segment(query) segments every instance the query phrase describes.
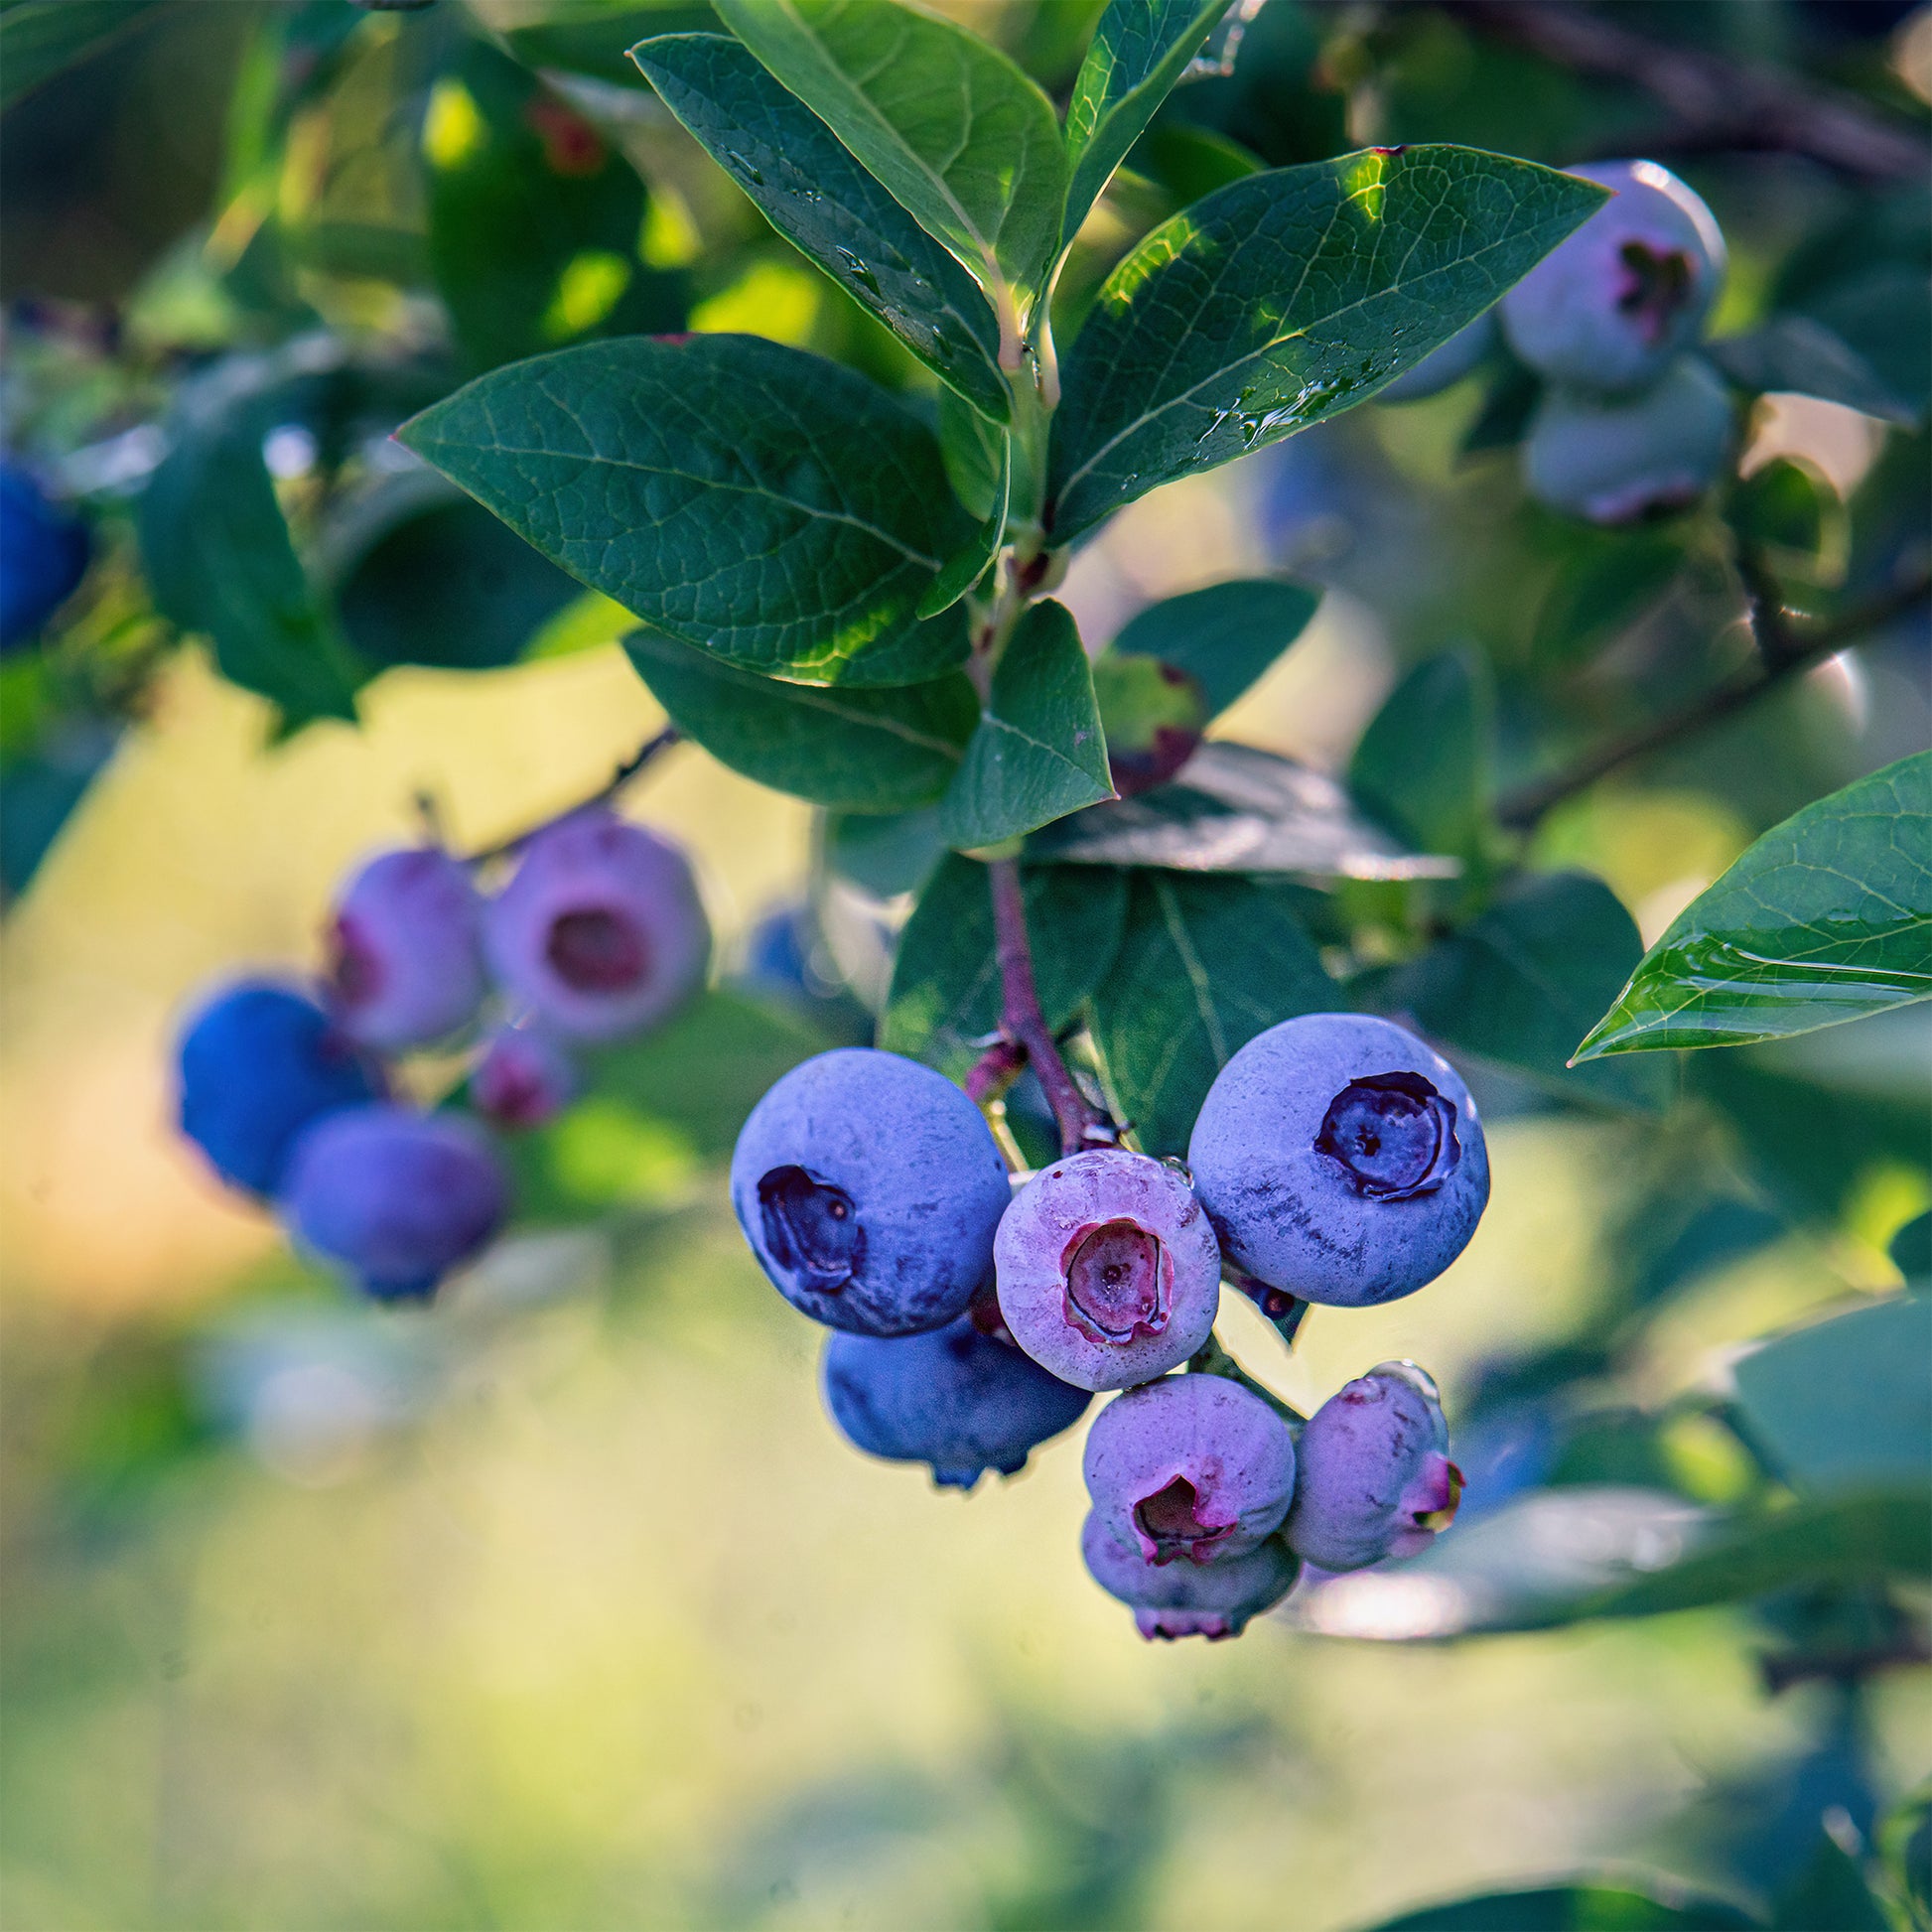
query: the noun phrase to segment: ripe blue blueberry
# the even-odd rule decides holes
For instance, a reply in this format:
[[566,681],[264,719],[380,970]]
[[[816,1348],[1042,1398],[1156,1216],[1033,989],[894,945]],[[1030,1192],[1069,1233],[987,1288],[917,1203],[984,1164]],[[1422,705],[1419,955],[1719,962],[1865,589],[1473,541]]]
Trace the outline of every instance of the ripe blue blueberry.
[[1524,478],[1530,494],[1551,507],[1608,526],[1693,502],[1725,471],[1734,437],[1734,408],[1722,380],[1701,357],[1681,356],[1653,386],[1633,396],[1614,398],[1555,385],[1541,398],[1524,447]]
[[1432,1379],[1407,1362],[1390,1362],[1349,1383],[1317,1411],[1301,1433],[1299,1486],[1283,1533],[1297,1556],[1327,1571],[1344,1572],[1419,1552],[1454,1517],[1463,1479],[1448,1455],[1448,1433],[1438,1392]]
[[1115,1542],[1157,1568],[1184,1559],[1193,1565],[1215,1562],[1250,1552],[1281,1525],[1296,1490],[1297,1449],[1289,1425],[1267,1402],[1223,1375],[1191,1372],[1143,1385],[1120,1396],[1100,1413],[1088,1435],[1083,1467],[1095,1514]]
[[426,1299],[449,1271],[478,1254],[501,1226],[508,1204],[508,1181],[494,1150],[473,1121],[450,1114],[423,1115],[397,1105],[374,1104],[330,1115],[302,1134],[296,1142],[280,1197],[280,1208],[301,1243],[350,1272],[370,1297],[383,1301]]
[[321,1116],[376,1098],[380,1079],[322,1008],[287,987],[248,980],[223,989],[191,1016],[178,1044],[178,1099],[181,1130],[200,1148],[223,1179],[255,1194],[268,1196],[279,1188],[295,1137]]
[[1238,1636],[1251,1618],[1277,1603],[1295,1584],[1300,1568],[1279,1538],[1270,1538],[1245,1554],[1222,1557],[1208,1563],[1156,1565],[1116,1542],[1097,1511],[1090,1511],[1082,1528],[1082,1553],[1090,1574],[1104,1589],[1134,1609],[1140,1635],[1150,1640],[1199,1635],[1211,1641]]
[[364,1044],[387,1052],[423,1045],[456,1032],[473,1018],[486,991],[480,944],[483,906],[466,868],[445,851],[432,847],[385,852],[360,869],[339,900],[331,928],[328,985],[332,1008],[344,1030]]
[[1511,289],[1499,305],[1503,334],[1521,359],[1547,378],[1608,393],[1635,390],[1654,380],[1675,356],[1695,342],[1717,295],[1726,258],[1722,234],[1708,207],[1688,186],[1653,161],[1625,161],[1579,167],[1569,171],[1616,191],[1612,198]]
[[530,1129],[550,1121],[574,1098],[577,1088],[577,1072],[564,1051],[537,1027],[503,1026],[490,1035],[470,1077],[470,1099],[477,1110],[495,1125],[508,1129]]
[[1008,1476],[1020,1470],[1032,1449],[1072,1425],[1086,1409],[1091,1395],[1056,1379],[1012,1344],[982,1332],[970,1313],[933,1332],[893,1338],[845,1333],[829,1336],[823,1359],[823,1396],[837,1426],[858,1449],[889,1459],[928,1462],[937,1485],[971,1489],[989,1466]]
[[1185,1180],[1174,1169],[1144,1155],[1108,1147],[1063,1157],[1040,1171],[1014,1199],[995,1240],[999,1305],[1006,1323],[1019,1345],[1053,1374],[1084,1389],[1105,1390],[1145,1382],[1187,1359],[1209,1335],[1218,1309],[1221,1261],[1213,1232]]
[[732,1166],[732,1196],[740,1224],[768,1277],[794,1308],[834,1327],[871,1335],[904,1335],[939,1328],[961,1313],[991,1271],[994,1232],[1011,1196],[1007,1173],[984,1117],[960,1089],[920,1063],[874,1048],[841,1048],[818,1055],[783,1076],[759,1102],[738,1139]]
[[1402,403],[1435,396],[1467,376],[1490,354],[1498,340],[1497,316],[1493,309],[1482,314],[1428,354],[1421,361],[1375,393],[1377,402]]
[[1196,1120],[1188,1151],[1194,1185],[1230,1258],[1260,1281],[1313,1303],[1369,1307],[1411,1294],[1443,1272],[1467,1243],[1487,1201],[1489,1178],[1485,1144],[1473,1101],[1454,1070],[1420,1039],[1384,1020],[1350,1014],[1316,1014],[1283,1022],[1242,1046],[1218,1075]]
[[79,585],[89,561],[91,542],[87,525],[48,499],[31,474],[10,463],[0,462],[0,656],[32,644],[49,619]]
[[485,952],[497,979],[535,1018],[568,1036],[605,1038],[650,1026],[666,1018],[703,984],[711,936],[688,862],[678,847],[600,808],[574,814],[531,839],[512,879],[484,912]]

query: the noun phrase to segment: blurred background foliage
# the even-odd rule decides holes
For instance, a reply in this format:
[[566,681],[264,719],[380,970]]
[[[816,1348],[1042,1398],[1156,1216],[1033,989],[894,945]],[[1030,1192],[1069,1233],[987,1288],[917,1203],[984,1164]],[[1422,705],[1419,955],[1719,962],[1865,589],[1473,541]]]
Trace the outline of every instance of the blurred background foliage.
[[[23,1932],[151,1927],[1351,1928],[1465,1893],[1591,1880],[1600,1887],[1428,1924],[1731,1924],[1696,1893],[1797,1929],[1926,1922],[1928,1689],[1919,1420],[1874,1410],[1869,1361],[1924,1362],[1923,1331],[1810,1330],[1738,1362],[1744,1344],[1830,1310],[1894,1319],[1901,1278],[1926,1275],[1928,1006],[1772,1046],[1562,1070],[1601,1000],[1531,1051],[1538,961],[1507,894],[1455,942],[1523,966],[1500,1055],[1464,988],[1409,984],[1401,1001],[1460,1053],[1492,1122],[1495,1203],[1468,1252],[1427,1293],[1344,1323],[1311,1319],[1291,1363],[1245,1305],[1231,1318],[1245,1360],[1308,1409],[1377,1357],[1417,1356],[1440,1374],[1469,1486],[1460,1524],[1422,1568],[1349,1580],[1219,1649],[1149,1649],[1079,1570],[1077,1457],[1065,1443],[965,1504],[838,1444],[814,1400],[814,1339],[762,1285],[730,1224],[719,1164],[772,1074],[831,1040],[868,1037],[922,849],[759,789],[686,748],[650,770],[629,804],[695,850],[729,965],[723,984],[668,1031],[608,1059],[585,1102],[518,1151],[527,1226],[427,1315],[352,1308],[207,1181],[169,1128],[165,1041],[184,1000],[238,960],[300,967],[343,869],[431,810],[459,847],[489,843],[591,789],[662,720],[614,641],[627,623],[399,453],[387,430],[476,369],[606,332],[740,329],[822,350],[934,407],[929,377],[762,221],[622,62],[623,48],[709,11],[633,0],[483,0],[367,14],[342,0],[17,0],[0,12],[0,255],[7,447],[87,505],[98,561],[41,648],[0,664],[5,1348],[0,1913]],[[1090,218],[1056,296],[1065,335],[1135,237],[1219,181],[1371,142],[1449,139],[1559,163],[1640,151],[1677,166],[1715,207],[1732,249],[1720,336],[1792,313],[1823,321],[1883,379],[1885,417],[1786,394],[1758,405],[1739,497],[1801,609],[1838,611],[1926,551],[1931,230],[1923,155],[1932,11],[1832,0],[1627,0],[1585,16],[1657,49],[1851,97],[1871,144],[1822,153],[1802,126],[1700,115],[1537,31],[1568,8],[1268,3],[1240,9]],[[1161,597],[1279,572],[1326,592],[1314,622],[1213,730],[1343,775],[1398,834],[1466,859],[1465,883],[1305,893],[1308,919],[1403,974],[1504,859],[1489,801],[1721,677],[1744,643],[1720,505],[1634,531],[1592,530],[1523,501],[1512,457],[1522,400],[1478,378],[1420,405],[1369,409],[1133,506],[1076,556],[1064,594],[1094,647]],[[1600,880],[1603,989],[1762,830],[1812,798],[1926,744],[1932,717],[1922,609],[1725,721],[1560,802],[1529,834],[1528,862]],[[1737,1520],[1802,1540],[1734,1603],[1561,1621],[1550,1608],[1667,1568],[1705,1526]],[[963,0],[950,9],[1063,92],[1098,7],[1089,0]],[[1454,715],[1479,768],[1414,781]]]

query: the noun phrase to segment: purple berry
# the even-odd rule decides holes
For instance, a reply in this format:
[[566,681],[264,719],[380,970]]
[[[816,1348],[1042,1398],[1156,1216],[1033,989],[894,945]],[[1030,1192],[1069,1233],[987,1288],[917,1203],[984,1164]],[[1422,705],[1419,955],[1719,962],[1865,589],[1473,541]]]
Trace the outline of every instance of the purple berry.
[[732,1195],[739,1222],[767,1276],[794,1308],[834,1327],[870,1335],[905,1335],[942,1327],[961,1313],[991,1271],[994,1233],[1012,1195],[1006,1169],[983,1115],[958,1087],[916,1061],[870,1048],[843,1048],[819,1054],[780,1078],[758,1103],[737,1141],[732,1168]]
[[823,1396],[837,1426],[858,1449],[889,1459],[928,1462],[936,1484],[971,1489],[988,1467],[1010,1476],[1025,1465],[1030,1449],[1077,1422],[1092,1397],[1053,1377],[1011,1343],[985,1334],[969,1313],[934,1332],[892,1338],[844,1333],[829,1336],[823,1359]]
[[1058,1159],[1037,1173],[1012,1202],[995,1239],[999,1303],[1008,1327],[1020,1346],[1053,1374],[1084,1389],[1105,1390],[1145,1382],[1187,1359],[1209,1335],[1218,1309],[1221,1261],[1212,1229],[1184,1178],[1174,1169],[1144,1155],[1120,1149],[1097,1149]]
[[394,1105],[368,1105],[328,1116],[304,1134],[295,1146],[279,1202],[285,1217],[303,1244],[350,1271],[370,1296],[382,1301],[426,1298],[447,1272],[478,1254],[501,1226],[508,1203],[508,1181],[495,1152],[474,1122],[448,1114],[425,1115]]
[[1245,1044],[1221,1070],[1197,1118],[1188,1150],[1194,1185],[1231,1260],[1264,1283],[1311,1302],[1350,1307],[1374,1306],[1413,1293],[1441,1274],[1465,1246],[1487,1201],[1489,1178],[1485,1144],[1473,1101],[1454,1070],[1420,1039],[1386,1021],[1359,1015],[1318,1013],[1283,1022]]
[[703,984],[711,936],[688,862],[678,847],[599,808],[576,814],[543,831],[527,845],[515,876],[485,910],[485,950],[496,977],[537,1019],[569,1036],[603,1038],[648,1027],[666,1018]]
[[1200,1635],[1211,1641],[1238,1636],[1252,1617],[1271,1607],[1289,1591],[1298,1577],[1298,1564],[1278,1538],[1270,1538],[1246,1554],[1224,1557],[1204,1565],[1182,1564],[1156,1565],[1116,1542],[1097,1511],[1089,1512],[1082,1529],[1082,1553],[1091,1575],[1105,1590],[1135,1609],[1138,1631],[1149,1640]]
[[528,1129],[546,1124],[567,1106],[578,1088],[576,1071],[562,1049],[539,1030],[529,1026],[504,1026],[491,1034],[469,1079],[470,1099],[478,1111],[499,1128]]
[[1297,1452],[1290,1427],[1267,1402],[1229,1378],[1209,1373],[1187,1373],[1151,1383],[1123,1394],[1104,1409],[1088,1434],[1083,1470],[1096,1515],[1116,1542],[1158,1568],[1184,1559],[1200,1565],[1247,1553],[1272,1534],[1287,1514],[1295,1491]]
[[481,952],[482,901],[465,868],[445,851],[431,847],[385,852],[360,869],[339,901],[331,930],[330,1002],[341,1026],[360,1042],[382,1051],[397,1051],[430,1043],[457,1031],[473,1018],[486,991]]
[[1422,360],[1376,392],[1377,402],[1402,403],[1433,397],[1469,375],[1491,352],[1498,339],[1496,312],[1492,309],[1483,313],[1428,354]]
[[89,526],[50,500],[32,475],[12,463],[0,462],[0,655],[7,655],[33,644],[48,621],[79,585],[91,555]]
[[1448,1455],[1448,1431],[1434,1381],[1408,1362],[1383,1363],[1347,1385],[1319,1409],[1301,1433],[1299,1485],[1283,1534],[1298,1557],[1326,1571],[1343,1572],[1419,1552],[1454,1517],[1463,1479]]
[[1695,342],[1717,295],[1726,258],[1722,234],[1708,207],[1688,186],[1653,161],[1586,165],[1569,171],[1616,191],[1613,198],[1507,292],[1499,308],[1503,334],[1521,359],[1547,378],[1609,393],[1635,390],[1653,381],[1676,355]]
[[294,1140],[310,1124],[333,1111],[365,1103],[381,1094],[381,1079],[325,1012],[312,1001],[284,987],[264,982],[243,982],[224,989],[200,1008],[183,1031],[178,1049],[179,1119],[183,1132],[202,1150],[223,1180],[260,1196],[272,1195],[280,1185]]

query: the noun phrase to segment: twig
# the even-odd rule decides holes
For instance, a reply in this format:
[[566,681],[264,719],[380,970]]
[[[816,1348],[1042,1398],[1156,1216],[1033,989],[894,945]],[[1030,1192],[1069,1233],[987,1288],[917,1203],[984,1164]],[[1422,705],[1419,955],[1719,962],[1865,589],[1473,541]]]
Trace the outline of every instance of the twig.
[[1449,11],[1493,38],[1513,43],[1580,73],[1632,83],[1654,95],[1678,118],[1686,147],[1797,153],[1863,180],[1920,180],[1928,166],[1927,143],[1908,127],[1858,99],[1807,76],[1801,83],[1761,66],[1742,64],[1711,51],[1649,39],[1601,11],[1550,0],[1449,0]]
[[1932,594],[1932,572],[1921,572],[1905,583],[1814,628],[1795,630],[1781,596],[1766,577],[1745,578],[1758,653],[1750,663],[1698,697],[1592,749],[1567,769],[1507,793],[1498,806],[1498,817],[1506,827],[1531,830],[1547,812],[1622,766],[1703,730],[1751,705],[1759,696],[1844,648],[1850,641],[1898,618]]
[[666,725],[614,770],[610,778],[596,791],[561,811],[549,815],[542,821],[507,838],[469,854],[465,863],[477,865],[511,854],[537,834],[563,819],[611,800],[664,751],[679,741],[680,735],[674,726]]
[[1217,1334],[1210,1332],[1208,1338],[1188,1360],[1185,1372],[1213,1374],[1235,1382],[1263,1400],[1288,1422],[1299,1427],[1309,1420],[1301,1412],[1246,1371],[1221,1342]]

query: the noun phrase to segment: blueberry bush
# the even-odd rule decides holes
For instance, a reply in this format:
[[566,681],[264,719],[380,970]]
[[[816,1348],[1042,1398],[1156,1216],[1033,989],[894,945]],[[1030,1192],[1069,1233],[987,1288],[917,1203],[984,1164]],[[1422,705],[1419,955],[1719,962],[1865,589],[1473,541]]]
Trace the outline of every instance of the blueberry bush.
[[[360,861],[306,962],[243,961],[181,1018],[172,1072],[179,1129],[217,1185],[281,1223],[297,1256],[432,1332],[478,1263],[542,1229],[626,1218],[571,1155],[600,1109],[688,1123],[763,1276],[823,1335],[823,1407],[853,1447],[970,1493],[1085,1420],[1086,1517],[1063,1534],[1147,1638],[1234,1638],[1263,1617],[1317,1639],[1445,1644],[1730,1606],[1771,1639],[1766,1684],[1829,1683],[1850,1726],[1879,1681],[1927,1660],[1932,1327],[1925,1105],[1884,1068],[1921,1064],[1932,986],[1932,752],[1928,752],[1926,29],[1885,40],[1823,9],[1773,10],[1833,80],[1738,50],[1719,8],[1692,33],[1633,8],[1146,0],[942,13],[887,0],[300,0],[248,10],[214,213],[96,329],[57,305],[15,304],[0,483],[1,863],[13,900],[185,650],[263,702],[276,742],[354,725],[374,681],[400,666],[476,674],[616,640],[663,722],[617,770],[579,769],[567,808],[466,848],[424,796],[418,838]],[[1350,1379],[1304,1415],[1279,1390],[1300,1334],[1425,1292],[1453,1299],[1508,1150],[1484,1126],[1551,1118],[1601,1132],[1609,1229],[1580,1313],[1449,1378],[1362,1352]],[[1431,1908],[1401,1926],[1924,1926],[1926,1808],[1865,1767],[1793,1819],[1794,1846],[1711,1891],[1600,1873]],[[749,934],[727,930],[679,839],[624,812],[669,765],[702,758],[813,810],[811,876]],[[1644,1365],[1716,1274],[1786,1242],[1850,1254],[1841,1293],[1731,1336],[1721,1372],[1663,1391]],[[27,114],[150,12],[139,0],[17,0],[0,13],[6,94]],[[1314,691],[1369,611],[1387,673],[1328,767],[1241,735],[1266,688]],[[1211,487],[1251,519],[1254,559],[1153,597],[1121,582]],[[1617,828],[1691,795],[1736,831],[1716,863],[1617,881]]]

